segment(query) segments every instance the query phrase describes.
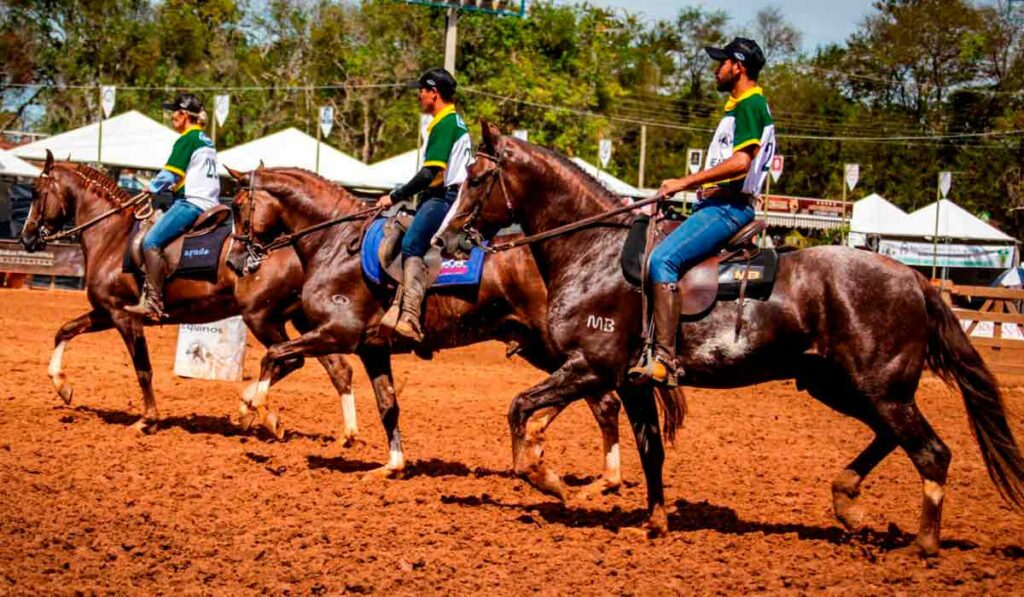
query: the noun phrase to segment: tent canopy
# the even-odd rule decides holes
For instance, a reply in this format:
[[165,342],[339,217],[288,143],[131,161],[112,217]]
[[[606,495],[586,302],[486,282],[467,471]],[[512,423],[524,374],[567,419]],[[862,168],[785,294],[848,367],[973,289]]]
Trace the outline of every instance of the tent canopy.
[[939,209],[939,216],[938,237],[963,240],[1009,242],[1015,242],[1015,239],[983,221],[951,201],[943,199],[915,211],[908,215],[907,220],[909,228],[905,236],[931,237],[935,236],[936,209]]
[[629,197],[646,197],[647,193],[617,178],[606,172],[602,171],[595,166],[578,157],[573,157],[571,160],[587,173],[595,178],[604,186],[611,191],[619,195]]
[[374,163],[369,166],[372,173],[393,187],[407,183],[417,172],[420,161],[418,150],[414,149]]
[[225,166],[236,170],[249,171],[256,169],[261,162],[267,167],[296,167],[316,172],[328,179],[350,187],[381,189],[390,188],[386,182],[372,172],[369,166],[325,143],[320,142],[319,167],[317,167],[317,139],[295,128],[287,128],[258,139],[234,147],[219,153],[218,160],[223,174],[227,174]]
[[25,159],[44,160],[48,149],[52,151],[56,159],[84,163],[100,163],[111,166],[155,170],[162,169],[178,136],[175,131],[134,110],[103,120],[102,156],[98,156],[99,124],[95,123],[34,142],[13,148],[10,153]]
[[0,149],[0,175],[14,176],[19,177],[37,177],[42,173],[40,169],[10,153]]
[[872,194],[857,201],[853,205],[853,211],[850,223],[850,231],[857,233],[899,236],[908,234],[911,226],[907,220],[908,214],[878,194]]

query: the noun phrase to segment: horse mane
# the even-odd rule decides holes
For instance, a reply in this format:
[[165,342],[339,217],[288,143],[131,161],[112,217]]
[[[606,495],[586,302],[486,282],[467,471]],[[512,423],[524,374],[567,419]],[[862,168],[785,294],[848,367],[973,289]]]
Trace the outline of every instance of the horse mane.
[[516,141],[546,157],[551,159],[564,168],[571,174],[575,176],[572,182],[577,182],[598,198],[605,200],[610,204],[604,207],[618,207],[620,203],[619,197],[602,184],[597,179],[568,157],[551,149],[516,139]]
[[85,183],[86,188],[96,193],[102,197],[112,200],[120,205],[132,199],[128,192],[118,186],[115,181],[102,172],[92,167],[85,164],[77,164],[74,168],[73,173]]
[[264,170],[263,172],[274,173],[289,176],[296,176],[313,185],[312,191],[318,191],[323,195],[335,200],[337,203],[349,202],[353,203],[358,201],[356,197],[350,193],[341,185],[331,181],[319,174],[304,168],[296,167],[286,167],[284,168],[276,168]]

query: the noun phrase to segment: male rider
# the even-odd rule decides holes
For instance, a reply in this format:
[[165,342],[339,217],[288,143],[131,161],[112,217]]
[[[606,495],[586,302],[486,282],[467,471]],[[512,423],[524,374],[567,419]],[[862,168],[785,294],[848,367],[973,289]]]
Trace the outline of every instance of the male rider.
[[737,37],[723,48],[704,48],[709,56],[718,63],[715,73],[718,91],[729,93],[724,115],[718,126],[709,148],[706,169],[693,175],[663,181],[657,193],[663,199],[685,190],[697,188],[699,200],[689,218],[653,250],[648,267],[653,303],[654,343],[653,358],[644,357],[630,372],[631,378],[638,382],[651,381],[674,386],[682,372],[676,365],[676,335],[679,327],[680,309],[677,282],[687,270],[718,250],[729,238],[754,219],[754,203],[767,176],[769,163],[776,150],[773,119],[757,79],[766,61],[756,41]]
[[466,179],[466,169],[472,157],[472,145],[465,122],[455,111],[454,100],[457,82],[448,71],[435,67],[423,74],[417,82],[419,106],[422,112],[434,116],[428,127],[428,136],[423,165],[419,172],[406,184],[379,199],[378,206],[389,207],[394,203],[410,199],[418,194],[420,199],[416,215],[402,242],[403,276],[400,309],[401,313],[394,331],[418,342],[422,340],[420,321],[422,304],[427,284],[428,270],[423,258],[431,246],[431,239],[438,230],[456,199],[461,185]]

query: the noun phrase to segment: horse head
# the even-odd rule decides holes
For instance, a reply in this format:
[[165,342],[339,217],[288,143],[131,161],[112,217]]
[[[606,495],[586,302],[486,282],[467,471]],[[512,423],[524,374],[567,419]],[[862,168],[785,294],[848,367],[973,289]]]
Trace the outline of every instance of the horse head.
[[58,230],[66,223],[72,211],[70,207],[69,186],[61,174],[62,166],[55,163],[54,157],[51,151],[47,149],[44,167],[40,175],[36,180],[33,187],[33,199],[21,233],[21,242],[26,251],[33,252],[41,250],[45,247],[46,237],[51,231]]

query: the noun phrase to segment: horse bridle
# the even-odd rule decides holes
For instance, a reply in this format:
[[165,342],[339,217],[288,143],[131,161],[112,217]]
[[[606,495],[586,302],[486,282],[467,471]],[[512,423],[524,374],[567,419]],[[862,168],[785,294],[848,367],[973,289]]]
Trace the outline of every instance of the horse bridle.
[[[475,157],[484,159],[493,163],[496,166],[483,175],[489,178],[485,196],[490,197],[494,190],[495,182],[499,185],[505,205],[508,211],[509,217],[514,220],[515,210],[503,173],[502,158],[478,151]],[[482,209],[482,203],[477,203],[469,214],[466,222],[462,227],[462,232],[472,245],[486,252],[494,252],[494,250],[486,244],[483,234],[476,227],[476,223],[480,216]]]
[[[138,220],[145,220],[153,214],[153,208],[149,191],[142,191],[124,203],[118,202],[117,206],[106,211],[82,224],[60,232],[52,233],[49,226],[43,219],[42,212],[40,216],[39,232],[41,242],[47,243],[68,238],[88,228],[113,215],[132,208],[134,218]],[[45,185],[52,186],[56,180],[49,171],[39,174],[39,179],[45,181]],[[98,183],[76,171],[79,176],[88,183],[89,189],[93,190]],[[60,208],[60,216],[62,220],[67,218],[67,202],[62,200]],[[53,189],[47,188],[45,192],[50,193]]]
[[264,245],[257,241],[252,235],[252,215],[255,201],[256,179],[258,170],[254,170],[250,174],[249,184],[246,190],[248,197],[245,213],[241,223],[242,227],[242,234],[232,233],[230,239],[240,241],[243,245],[247,253],[246,270],[252,272],[256,270],[269,253]]

